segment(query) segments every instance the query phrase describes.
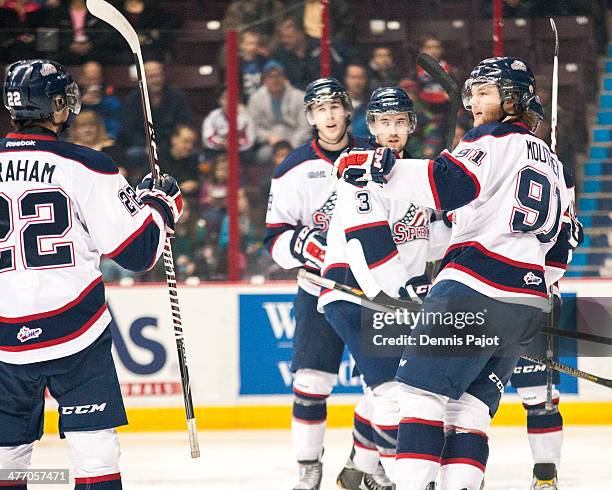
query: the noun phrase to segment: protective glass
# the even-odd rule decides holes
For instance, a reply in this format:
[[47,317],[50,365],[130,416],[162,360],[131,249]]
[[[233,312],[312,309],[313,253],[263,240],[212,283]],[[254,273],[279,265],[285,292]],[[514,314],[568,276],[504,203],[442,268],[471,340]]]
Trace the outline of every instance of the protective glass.
[[75,114],[79,114],[81,107],[81,96],[80,91],[75,81],[66,86],[65,91],[66,103],[70,111]]

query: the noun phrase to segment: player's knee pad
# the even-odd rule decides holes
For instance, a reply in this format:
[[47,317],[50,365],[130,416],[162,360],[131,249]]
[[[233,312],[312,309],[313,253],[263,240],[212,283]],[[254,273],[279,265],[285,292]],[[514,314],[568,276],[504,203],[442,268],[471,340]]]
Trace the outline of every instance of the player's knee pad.
[[27,444],[16,446],[4,447],[0,447],[0,469],[27,469],[30,465],[33,447],[33,443]]
[[384,383],[373,388],[372,393],[372,398],[373,410],[372,417],[374,422],[384,425],[397,425],[399,422],[399,412],[398,393],[399,383],[395,381]]
[[74,468],[76,478],[88,478],[92,477],[116,474],[120,472],[119,465],[120,450],[117,433],[115,429],[104,429],[106,430],[75,432],[68,432],[65,434],[69,445],[69,456]]
[[443,421],[444,419],[445,408],[448,402],[448,397],[424,390],[419,389],[402,383],[398,383],[397,396],[401,418],[406,418],[415,417],[432,420]]
[[482,401],[470,394],[465,393],[457,400],[449,400],[446,408],[446,412],[444,421],[446,430],[454,430],[460,432],[464,431],[471,432],[477,432],[486,435],[490,427],[491,419],[489,412],[489,407]]
[[299,369],[295,374],[293,385],[294,393],[298,396],[311,396],[314,398],[321,399],[321,397],[328,397],[331,393],[337,377],[336,374],[329,373],[322,371],[310,369]]
[[[539,386],[525,387],[517,388],[517,391],[526,410],[528,410],[532,407],[545,404],[547,397],[547,389],[546,385],[541,385]],[[554,386],[552,394],[554,404],[557,405],[559,401],[560,393]]]

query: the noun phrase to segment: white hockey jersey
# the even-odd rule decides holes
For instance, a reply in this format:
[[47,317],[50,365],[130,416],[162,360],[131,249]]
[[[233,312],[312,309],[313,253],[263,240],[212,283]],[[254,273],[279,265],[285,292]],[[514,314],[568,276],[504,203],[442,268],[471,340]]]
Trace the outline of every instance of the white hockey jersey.
[[[332,176],[333,162],[345,149],[334,152],[328,152],[319,147],[315,139],[295,149],[275,170],[272,180],[268,205],[264,243],[274,261],[285,269],[304,267],[317,274],[319,271],[300,261],[293,255],[290,244],[296,227],[305,226],[319,228],[323,235],[327,233],[332,214],[336,205],[336,187],[338,180]],[[308,293],[318,297],[320,287],[298,278],[298,285]],[[364,138],[350,138],[348,147],[368,148],[369,144]]]
[[99,268],[100,256],[106,254],[128,270],[144,270],[152,267],[162,251],[165,237],[165,228],[161,214],[142,203],[108,156],[85,147],[58,141],[54,133],[41,130],[37,132],[9,133],[0,143],[0,361],[16,364],[25,364],[64,357],[82,350],[93,342],[104,331],[111,319],[105,303],[104,286]]
[[[322,276],[340,283],[362,289],[351,271],[350,259],[346,254],[346,245],[349,239],[357,239],[361,243],[365,259],[374,278],[384,292],[393,297],[398,297],[398,291],[410,278],[424,274],[427,262],[442,258],[449,242],[451,230],[442,220],[432,222],[432,213],[431,209],[384,197],[382,190],[377,184],[369,183],[365,188],[359,188],[340,180],[337,189],[337,202],[327,236],[327,247]],[[338,291],[322,288],[318,305],[320,312],[324,306],[334,301],[342,300],[358,303],[358,299]]]
[[463,283],[485,295],[503,300],[517,299],[547,309],[547,286],[544,273],[546,255],[555,243],[560,229],[562,214],[568,209],[570,197],[564,178],[562,165],[544,142],[533,135],[526,125],[519,123],[510,124],[494,122],[470,130],[451,154],[445,151],[434,160],[398,160],[390,173],[388,184],[383,186],[384,195],[390,198],[410,201],[439,210],[455,210],[451,241],[436,281],[453,280]]

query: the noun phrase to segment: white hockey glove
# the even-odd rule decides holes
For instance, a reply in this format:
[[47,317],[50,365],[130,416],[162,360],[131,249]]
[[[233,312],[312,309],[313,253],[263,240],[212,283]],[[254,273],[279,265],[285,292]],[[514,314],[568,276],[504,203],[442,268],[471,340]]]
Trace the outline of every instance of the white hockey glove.
[[177,182],[172,176],[166,174],[160,175],[159,182],[154,182],[149,173],[137,187],[137,196],[145,203],[152,206],[159,211],[164,219],[167,228],[173,231],[176,223],[182,214],[183,210],[183,205],[181,192]]
[[326,241],[325,237],[321,235],[319,228],[312,228],[305,226],[296,229],[290,243],[291,252],[294,257],[305,264],[309,263],[320,269],[322,268],[325,256],[326,245]]
[[348,152],[341,154],[334,164],[336,170],[335,175],[356,186],[363,187],[370,181],[383,184],[387,182],[385,176],[389,174],[395,162],[396,156],[395,152],[389,148],[379,147],[373,150],[357,149],[352,149]]
[[399,298],[406,298],[416,303],[421,304],[429,292],[432,286],[429,277],[425,275],[416,276],[407,281],[404,287],[399,289]]

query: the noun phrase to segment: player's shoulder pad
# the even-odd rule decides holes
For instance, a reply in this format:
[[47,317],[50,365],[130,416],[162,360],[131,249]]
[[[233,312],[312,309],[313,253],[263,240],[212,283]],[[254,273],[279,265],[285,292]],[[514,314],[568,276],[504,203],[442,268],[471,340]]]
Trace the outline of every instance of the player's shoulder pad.
[[47,142],[53,144],[54,148],[48,149],[61,157],[76,161],[91,171],[102,174],[117,174],[119,171],[117,166],[111,157],[104,153],[81,145],[60,141],[56,142]]
[[312,142],[310,139],[308,142],[294,149],[275,169],[273,175],[273,180],[284,176],[288,172],[306,161],[319,158],[312,146]]
[[515,134],[531,134],[530,130],[522,125],[505,123],[495,121],[473,128],[467,132],[462,139],[462,141],[467,143],[474,142],[486,136],[492,136],[498,138]]

